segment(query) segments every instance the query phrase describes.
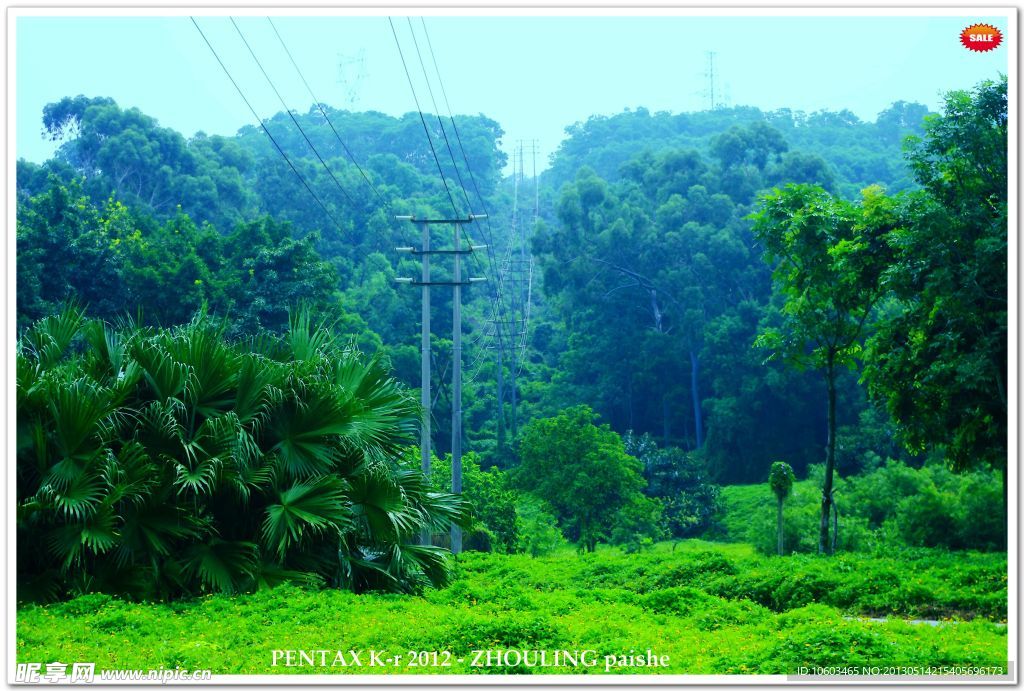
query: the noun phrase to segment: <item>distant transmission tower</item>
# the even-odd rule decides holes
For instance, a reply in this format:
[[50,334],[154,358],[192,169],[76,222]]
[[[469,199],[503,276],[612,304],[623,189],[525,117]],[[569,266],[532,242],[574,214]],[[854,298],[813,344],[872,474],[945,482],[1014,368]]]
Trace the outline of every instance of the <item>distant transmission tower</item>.
[[716,106],[715,64],[714,64],[716,53],[712,51],[707,51],[707,70],[705,74],[707,81],[707,89],[705,94],[709,101],[709,109],[714,110]]
[[359,100],[361,82],[367,77],[365,54],[365,49],[360,49],[356,54],[343,54],[339,56],[338,68],[339,72],[339,83],[343,86],[345,93],[345,107],[352,111]]
[[[518,380],[523,371],[528,349],[534,274],[534,264],[529,245],[532,232],[539,218],[539,187],[536,169],[537,141],[533,139],[527,148],[520,139],[512,150],[512,205],[508,239],[498,273],[498,286],[509,302],[507,312],[491,320],[490,347],[498,351],[498,419],[499,449],[503,446],[505,431],[504,400],[508,396],[511,412],[511,433],[514,438],[518,431],[518,409],[519,399]],[[520,199],[525,193],[525,161],[528,154],[532,159],[533,184],[531,218],[521,212]],[[505,359],[507,355],[508,381],[505,380]]]

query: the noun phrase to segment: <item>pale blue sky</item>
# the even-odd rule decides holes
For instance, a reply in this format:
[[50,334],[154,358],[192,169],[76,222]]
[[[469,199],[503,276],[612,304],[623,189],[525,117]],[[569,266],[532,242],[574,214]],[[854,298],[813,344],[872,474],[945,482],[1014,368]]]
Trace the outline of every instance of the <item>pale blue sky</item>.
[[[1006,18],[983,17],[432,17],[425,19],[455,114],[483,113],[502,124],[506,152],[516,139],[538,139],[544,159],[564,135],[564,128],[593,114],[614,114],[628,108],[678,112],[705,109],[707,51],[715,51],[718,88],[730,104],[811,111],[847,108],[868,121],[895,100],[919,101],[937,110],[941,92],[969,86],[1008,70],[1007,43],[988,53],[972,53],[959,44],[959,32],[968,24],[987,20],[1006,32]],[[69,95],[111,96],[123,107],[135,106],[189,137],[197,131],[228,135],[254,120],[187,16],[157,16],[153,11],[142,17],[18,17],[16,21],[16,156],[39,162],[51,154],[54,146],[40,137],[43,105]],[[339,62],[362,55],[366,75],[356,84],[355,110],[378,110],[395,116],[415,109],[386,17],[278,17],[274,21],[320,100],[344,108],[349,95]],[[203,16],[196,19],[262,117],[281,108],[226,16]],[[290,107],[304,112],[312,102],[263,16],[245,16],[237,21]],[[432,111],[405,17],[394,18],[423,109]],[[413,19],[422,50],[426,51],[418,17]]]

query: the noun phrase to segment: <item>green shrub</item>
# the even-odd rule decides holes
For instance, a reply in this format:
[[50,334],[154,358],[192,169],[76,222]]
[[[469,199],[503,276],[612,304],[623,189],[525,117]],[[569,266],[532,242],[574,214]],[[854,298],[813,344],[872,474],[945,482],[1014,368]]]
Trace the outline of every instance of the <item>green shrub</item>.
[[902,498],[897,505],[894,519],[904,543],[909,545],[930,547],[943,546],[959,547],[956,512],[956,497],[951,493],[943,491],[929,483],[922,486],[917,495]]
[[642,491],[646,496],[658,499],[663,506],[662,519],[668,535],[677,538],[694,536],[711,528],[715,516],[719,509],[720,488],[711,482],[705,457],[702,453],[686,451],[675,447],[660,448],[648,433],[638,436],[630,432],[623,437],[627,453],[639,459],[643,465],[643,474],[647,484]]
[[535,557],[550,554],[563,549],[568,549],[570,545],[557,526],[557,520],[552,509],[542,500],[524,492],[519,498],[516,505],[518,542],[517,551],[524,552]]
[[[838,551],[873,551],[896,547],[940,547],[952,549],[1000,550],[1005,547],[1006,525],[1001,511],[992,509],[1002,503],[1000,478],[993,471],[977,471],[957,475],[939,464],[916,469],[891,460],[884,466],[864,475],[836,479],[834,497],[839,514]],[[718,517],[722,531],[708,536],[720,539],[748,541],[764,554],[775,554],[777,542],[775,498],[766,484],[727,487],[722,491],[723,507]],[[808,480],[796,482],[785,506],[784,541],[786,554],[816,552],[821,500],[820,489],[821,466],[810,466]]]
[[[470,452],[462,455],[462,497],[468,504],[472,513],[472,526],[464,544],[466,549],[507,553],[516,551],[519,541],[516,505],[519,493],[510,486],[506,474],[496,467],[481,471],[477,454]],[[451,454],[446,454],[443,459],[432,458],[431,482],[438,491],[451,491]],[[415,448],[408,451],[407,456],[419,459],[419,449]],[[483,535],[474,540],[473,531]]]
[[607,540],[614,527],[620,510],[629,505],[645,484],[640,462],[626,453],[622,439],[607,424],[595,425],[598,416],[585,404],[563,409],[554,417],[532,419],[522,430],[518,440],[518,448],[521,461],[514,474],[517,486],[545,500],[552,508],[563,533],[586,551],[593,552],[599,542]]
[[892,665],[916,665],[921,663],[922,654],[918,643],[911,641],[896,642],[876,627],[858,622],[844,622],[843,626],[823,626],[817,622],[798,624],[787,629],[785,637],[775,642],[766,649],[766,655],[761,664],[761,668],[765,673],[792,674],[800,667],[860,667]]
[[1003,499],[1001,481],[994,473],[984,472],[975,472],[965,475],[959,485],[956,500],[958,509],[956,514],[959,543],[966,548],[973,549],[999,551],[1006,549],[1007,534],[1006,517],[998,507],[1002,506]]
[[185,326],[167,329],[110,326],[71,309],[32,325],[17,343],[17,566],[20,597],[56,597],[96,591],[150,599],[253,590],[291,580],[364,590],[381,588],[409,592],[448,581],[450,570],[447,551],[409,543],[421,528],[441,529],[467,516],[461,498],[431,490],[420,471],[402,465],[401,453],[420,415],[415,401],[376,360],[367,361],[303,311],[292,315],[287,335],[231,344],[223,336],[224,325],[202,314]]
[[668,530],[663,527],[664,519],[664,503],[639,494],[634,494],[618,512],[610,536],[610,541],[614,544],[621,545],[627,552],[631,553],[652,547],[656,541],[668,537]]

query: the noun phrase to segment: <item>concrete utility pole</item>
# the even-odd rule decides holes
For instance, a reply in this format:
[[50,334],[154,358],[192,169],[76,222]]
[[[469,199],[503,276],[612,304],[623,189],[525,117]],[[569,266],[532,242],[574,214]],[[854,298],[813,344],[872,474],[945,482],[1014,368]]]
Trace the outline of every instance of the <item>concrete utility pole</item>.
[[[462,360],[461,333],[461,286],[486,281],[485,277],[474,277],[463,281],[461,275],[461,256],[478,250],[485,249],[486,245],[470,245],[466,250],[461,247],[461,225],[474,222],[487,216],[470,214],[467,219],[417,219],[412,216],[395,216],[396,220],[407,220],[420,227],[422,239],[422,249],[418,250],[413,247],[397,247],[396,251],[420,256],[422,261],[422,277],[419,282],[409,278],[395,278],[396,282],[422,286],[421,357],[421,404],[423,408],[423,420],[421,428],[421,468],[426,476],[430,475],[431,426],[430,367],[430,310],[429,287],[441,285],[453,287],[453,376],[452,416],[452,492],[459,495],[462,490],[462,414],[461,391]],[[454,255],[453,281],[432,281],[430,277],[430,255]],[[431,250],[430,245],[430,226],[438,224],[452,225],[454,229],[454,250]],[[451,551],[455,554],[462,552],[462,538],[461,527],[451,525]],[[431,537],[425,529],[420,537],[422,545],[431,544]]]
[[[462,490],[462,348],[461,337],[462,333],[461,316],[461,229],[455,225],[454,232],[453,312],[452,323],[453,363],[452,384],[453,392],[452,401],[451,440],[452,456],[451,473],[453,494],[461,494]],[[453,523],[451,527],[451,552],[456,555],[462,551],[462,528]]]

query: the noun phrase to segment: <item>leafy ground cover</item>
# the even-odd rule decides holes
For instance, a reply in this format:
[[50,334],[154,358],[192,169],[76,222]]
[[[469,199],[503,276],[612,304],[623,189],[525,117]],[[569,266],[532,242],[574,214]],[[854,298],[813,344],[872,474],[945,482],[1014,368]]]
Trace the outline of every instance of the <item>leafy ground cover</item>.
[[[218,595],[163,604],[131,603],[95,593],[56,605],[22,607],[18,615],[18,661],[91,660],[100,668],[208,668],[217,673],[605,673],[603,664],[591,668],[475,667],[471,652],[476,649],[594,649],[600,655],[647,651],[669,656],[669,665],[657,672],[692,674],[793,673],[799,666],[870,665],[1005,665],[1007,658],[1006,617],[1006,555],[916,550],[881,558],[847,553],[830,559],[811,556],[763,557],[746,545],[685,541],[674,548],[666,543],[638,556],[607,549],[583,556],[570,552],[544,558],[467,553],[459,557],[456,581],[445,589],[428,590],[422,597],[309,590],[287,585],[246,595]],[[408,657],[409,651],[452,651],[451,667],[272,667],[272,650],[371,649]],[[907,624],[905,617],[955,617],[939,626]],[[863,621],[856,616],[890,616],[887,622]],[[650,669],[614,669],[610,671],[644,673]]]

